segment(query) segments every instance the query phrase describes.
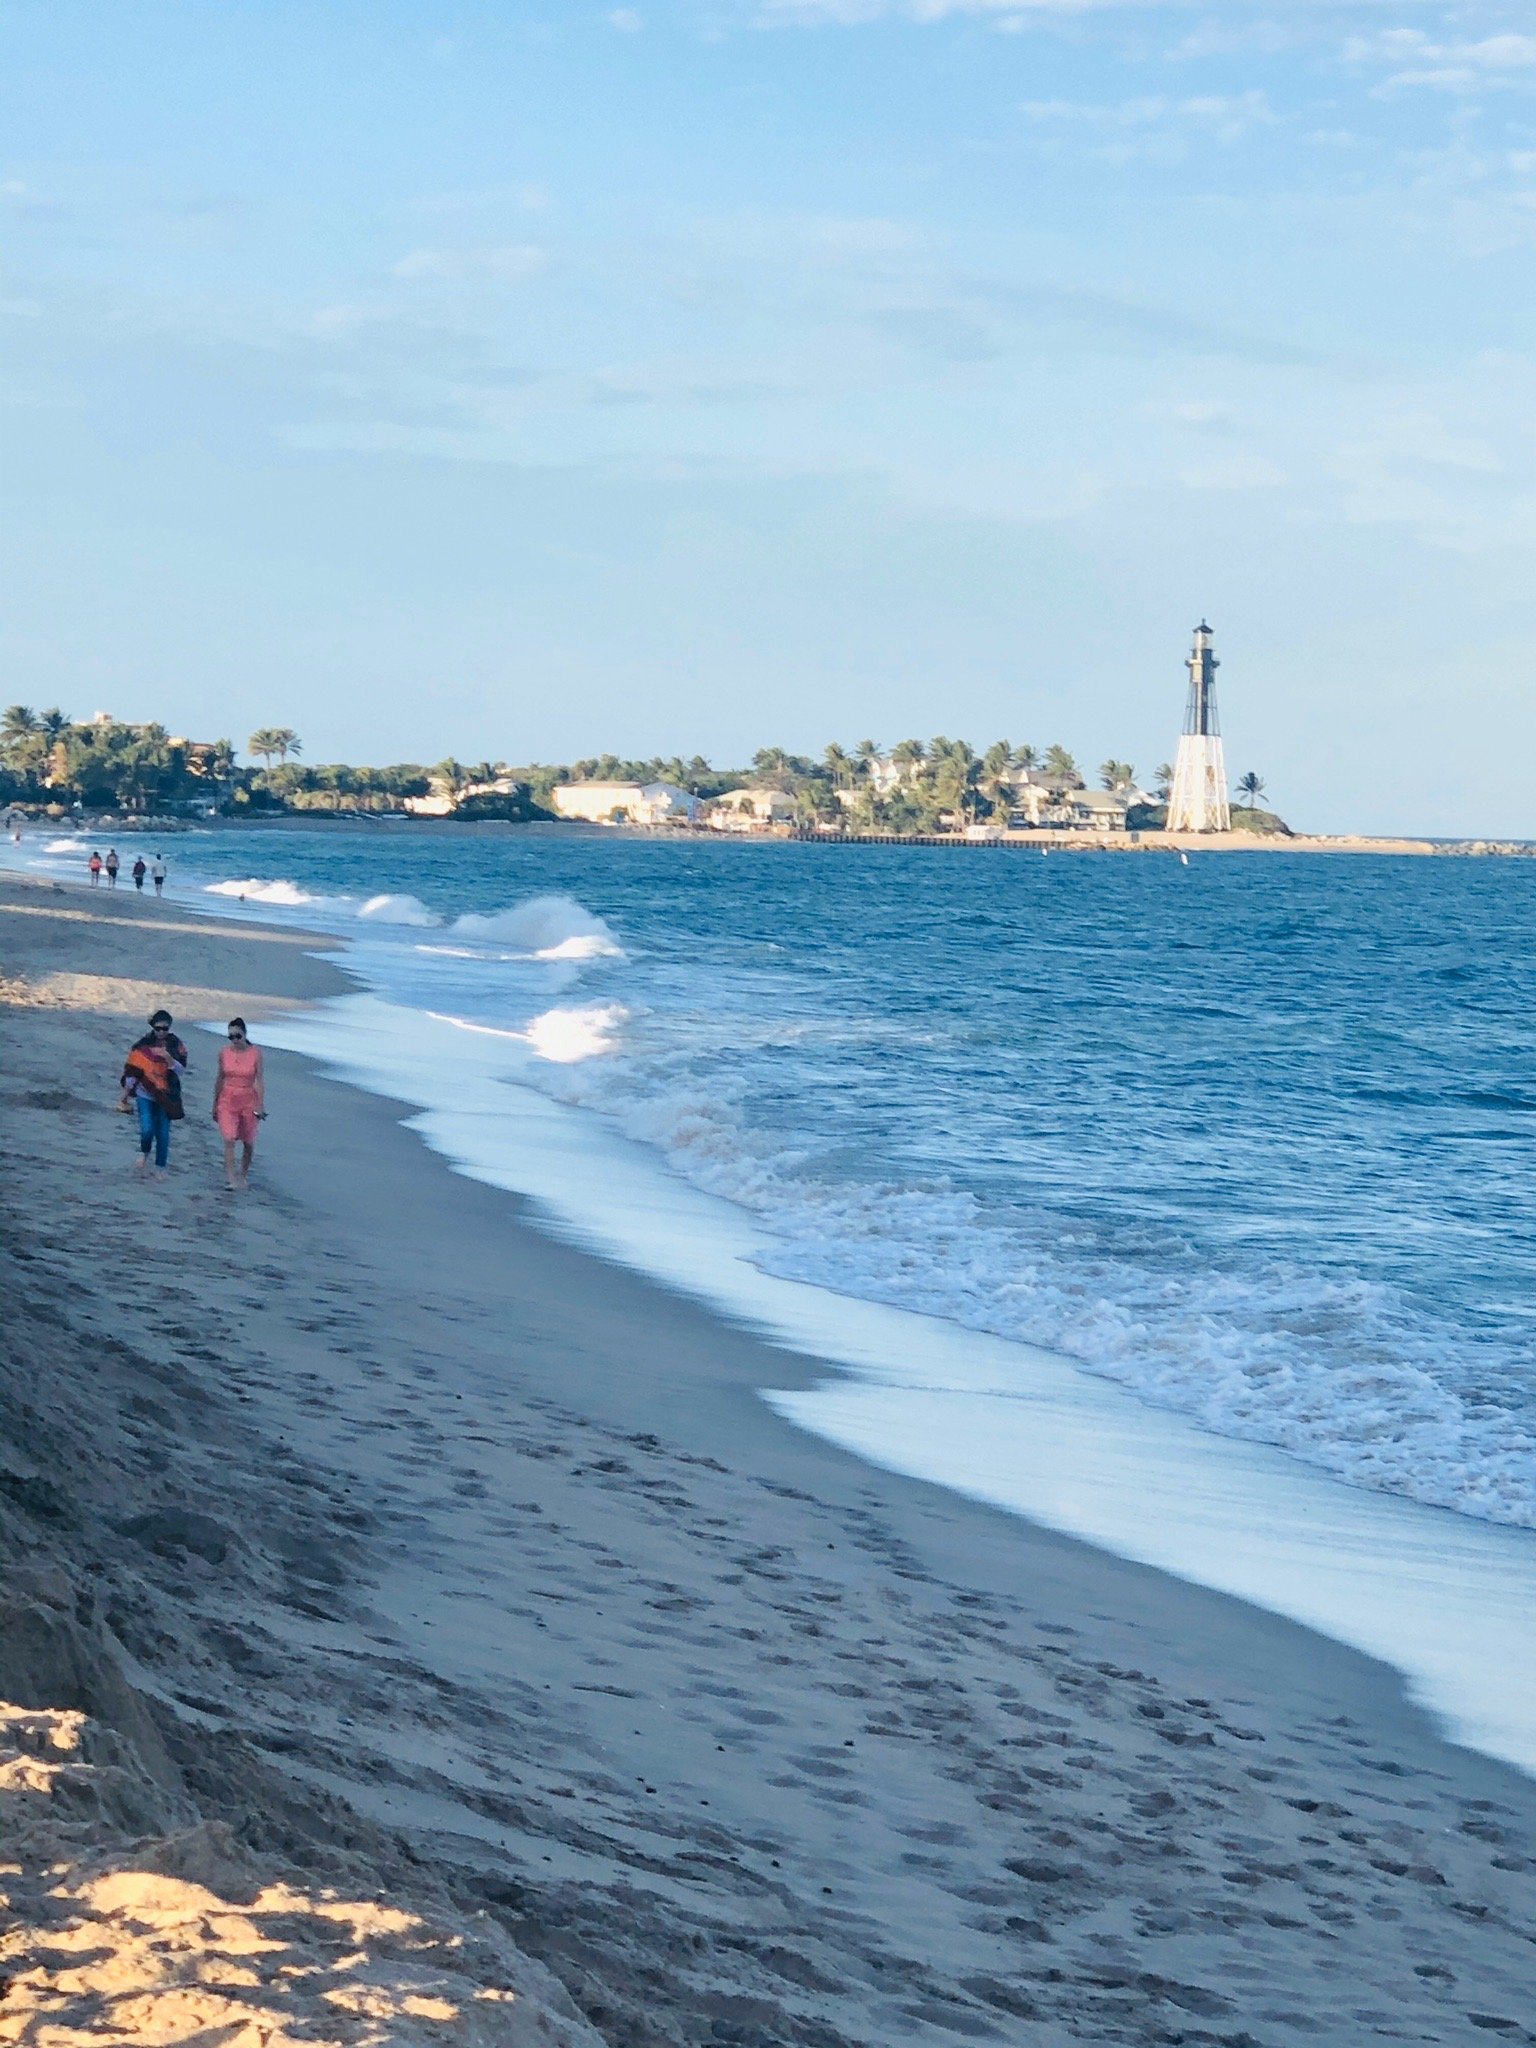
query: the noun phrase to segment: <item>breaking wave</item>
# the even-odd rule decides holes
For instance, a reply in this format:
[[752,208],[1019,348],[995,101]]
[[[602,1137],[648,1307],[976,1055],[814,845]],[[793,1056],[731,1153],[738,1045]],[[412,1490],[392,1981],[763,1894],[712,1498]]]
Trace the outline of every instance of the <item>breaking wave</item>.
[[456,919],[451,929],[464,937],[507,942],[536,958],[548,960],[578,960],[602,957],[619,959],[625,957],[607,922],[567,894],[546,894],[533,897],[490,914],[468,913]]
[[1178,1411],[1217,1434],[1271,1444],[1352,1483],[1493,1522],[1536,1529],[1536,1434],[1499,1406],[1466,1398],[1442,1378],[1443,1344],[1382,1284],[1273,1264],[1242,1273],[1220,1271],[1163,1243],[1154,1258],[1127,1256],[1135,1247],[1096,1242],[1092,1231],[1064,1232],[1059,1215],[990,1207],[971,1192],[941,1181],[925,1185],[829,1182],[805,1171],[809,1154],[750,1130],[730,1101],[704,1087],[646,1086],[643,1072],[623,1059],[547,1085],[564,1099],[605,1114],[630,1138],[655,1147],[696,1186],[752,1210],[773,1242],[755,1262],[768,1273],[1055,1351],[1154,1404]]
[[207,885],[207,894],[286,908],[293,908],[338,901],[316,895],[285,879],[244,878],[215,882]]
[[419,898],[409,894],[381,894],[366,899],[358,909],[359,918],[382,924],[419,928],[436,927],[441,921]]

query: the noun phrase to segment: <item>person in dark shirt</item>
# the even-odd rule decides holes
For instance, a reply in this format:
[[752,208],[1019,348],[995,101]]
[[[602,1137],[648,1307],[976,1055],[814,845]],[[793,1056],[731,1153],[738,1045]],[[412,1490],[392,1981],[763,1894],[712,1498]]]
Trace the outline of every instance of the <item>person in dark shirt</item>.
[[138,1115],[140,1148],[139,1171],[147,1169],[152,1149],[156,1174],[163,1176],[167,1172],[171,1123],[182,1118],[181,1081],[190,1062],[186,1046],[173,1031],[171,1013],[161,1009],[150,1018],[150,1031],[133,1044],[121,1075],[122,1107],[126,1110],[131,1103]]

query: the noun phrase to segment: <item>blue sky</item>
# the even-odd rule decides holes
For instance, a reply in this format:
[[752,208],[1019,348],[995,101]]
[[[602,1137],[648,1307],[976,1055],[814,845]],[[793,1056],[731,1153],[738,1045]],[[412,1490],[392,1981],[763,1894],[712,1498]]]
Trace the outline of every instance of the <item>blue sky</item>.
[[273,721],[300,729],[309,758],[569,758],[603,749],[711,754],[942,732],[1125,756],[1149,772],[1175,744],[1188,630],[1203,611],[1217,628],[1230,767],[1259,769],[1280,809],[1307,826],[1536,834],[1529,761],[1536,752],[1536,22],[1528,7],[1387,0],[1039,5],[983,0],[669,0],[616,8],[214,0],[0,4],[2,696],[236,737]]

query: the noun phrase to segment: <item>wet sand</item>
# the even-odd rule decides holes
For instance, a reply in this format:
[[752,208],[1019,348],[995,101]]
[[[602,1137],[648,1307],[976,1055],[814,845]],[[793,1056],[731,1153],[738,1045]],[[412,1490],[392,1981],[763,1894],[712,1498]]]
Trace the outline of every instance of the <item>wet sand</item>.
[[[162,999],[184,1019],[245,1014],[347,985],[294,934],[201,919],[182,907],[0,880],[0,1048],[7,1343],[0,1369],[0,1696],[27,1710],[85,1713],[86,1770],[142,1787],[63,1797],[51,1732],[0,1735],[48,1771],[0,1777],[41,1844],[12,1906],[39,1999],[64,1968],[52,1939],[73,1912],[99,1941],[99,1893],[50,1897],[51,1860],[82,1872],[160,1869],[258,1900],[264,1884],[414,1919],[360,1940],[387,2002],[374,2038],[691,2044],[1320,2042],[1536,2040],[1536,1785],[1441,1741],[1387,1670],[1290,1624],[855,1459],[777,1419],[758,1395],[829,1371],[542,1230],[524,1202],[451,1173],[378,1101],[275,1053],[255,1187],[226,1195],[207,1106],[216,1041],[201,1034],[168,1184],[140,1184],[112,1085],[130,1028]],[[218,1991],[233,2000],[309,1996],[304,2038],[366,2039],[306,1915],[293,1908],[283,1936],[333,1974]]]

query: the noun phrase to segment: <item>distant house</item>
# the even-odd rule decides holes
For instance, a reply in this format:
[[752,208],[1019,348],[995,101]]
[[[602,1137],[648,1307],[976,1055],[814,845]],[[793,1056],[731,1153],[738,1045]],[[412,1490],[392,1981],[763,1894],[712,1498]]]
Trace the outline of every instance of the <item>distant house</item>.
[[1022,776],[1015,781],[1009,823],[1034,829],[1052,820],[1046,815],[1058,800],[1058,791],[1041,781]]
[[878,796],[888,796],[904,784],[915,780],[920,763],[903,764],[888,756],[878,756],[868,760],[864,779]]
[[643,801],[642,786],[636,783],[606,782],[591,781],[557,785],[552,792],[551,803],[558,816],[591,823],[609,823],[629,820]]
[[796,800],[785,791],[744,787],[722,794],[708,806],[707,821],[712,829],[740,833],[762,832],[777,826],[793,824],[797,815]]
[[672,824],[695,824],[702,818],[704,806],[696,796],[679,786],[664,782],[656,782],[642,786],[640,793],[641,814],[636,816],[635,822],[653,825]]
[[627,823],[651,827],[667,824],[690,824],[698,821],[703,808],[698,799],[682,787],[664,782],[645,784],[610,782],[583,782],[557,785],[552,793],[551,804],[560,817],[592,823]]
[[1128,792],[1081,789],[1062,792],[1058,805],[1065,814],[1065,823],[1074,827],[1102,831],[1124,831],[1130,798]]

